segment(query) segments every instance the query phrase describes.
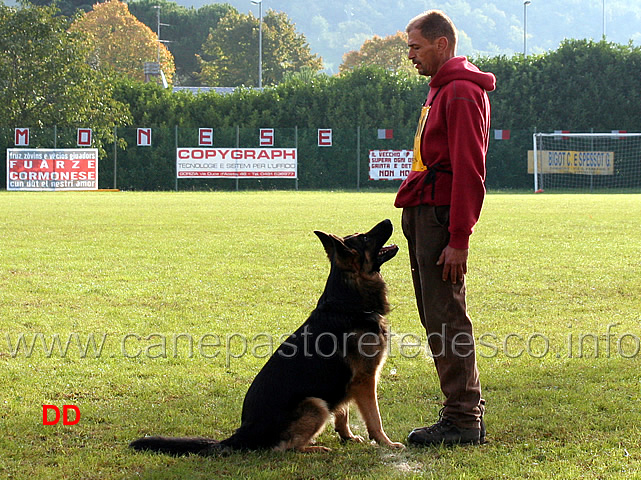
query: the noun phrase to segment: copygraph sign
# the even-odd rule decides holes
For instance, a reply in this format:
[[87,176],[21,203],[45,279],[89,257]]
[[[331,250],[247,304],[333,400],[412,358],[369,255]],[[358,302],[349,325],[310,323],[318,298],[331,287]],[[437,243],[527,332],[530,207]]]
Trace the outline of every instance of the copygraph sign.
[[274,178],[297,178],[297,148],[177,148],[177,178],[257,178],[261,177]]

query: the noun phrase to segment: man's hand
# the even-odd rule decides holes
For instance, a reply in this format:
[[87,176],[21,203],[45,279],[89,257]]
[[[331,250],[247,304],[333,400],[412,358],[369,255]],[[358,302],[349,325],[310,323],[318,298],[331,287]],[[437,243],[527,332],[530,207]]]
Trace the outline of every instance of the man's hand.
[[468,249],[455,249],[449,246],[447,246],[440,255],[437,265],[443,265],[442,280],[446,282],[449,276],[453,284],[463,280],[464,276],[467,272],[467,267]]

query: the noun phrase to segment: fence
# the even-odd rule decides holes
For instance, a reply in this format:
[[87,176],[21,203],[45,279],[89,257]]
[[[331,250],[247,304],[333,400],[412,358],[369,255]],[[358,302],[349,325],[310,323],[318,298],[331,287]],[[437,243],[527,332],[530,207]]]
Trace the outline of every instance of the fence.
[[[379,130],[372,128],[332,128],[332,146],[318,146],[318,128],[274,128],[274,148],[298,148],[298,179],[178,179],[176,175],[176,149],[182,147],[199,147],[199,127],[152,127],[150,146],[137,146],[137,127],[117,127],[101,136],[94,131],[93,146],[100,150],[99,171],[99,188],[117,188],[123,190],[220,190],[281,189],[397,189],[400,181],[373,181],[369,179],[369,151],[412,149],[414,129],[393,129],[390,138],[379,138]],[[487,188],[528,188],[532,182],[527,172],[527,151],[531,146],[532,130],[512,131],[509,140],[496,140],[492,130],[487,162]],[[29,132],[29,148],[77,148],[77,127],[30,127]],[[235,147],[260,148],[260,128],[221,127],[213,129],[213,147]],[[3,151],[0,161],[0,188],[6,187],[6,148],[14,148],[15,128],[0,128],[0,147]]]

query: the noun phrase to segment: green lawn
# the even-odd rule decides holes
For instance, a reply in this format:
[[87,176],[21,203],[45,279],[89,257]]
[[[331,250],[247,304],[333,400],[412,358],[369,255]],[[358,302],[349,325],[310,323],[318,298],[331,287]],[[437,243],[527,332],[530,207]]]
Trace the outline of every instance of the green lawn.
[[[129,452],[128,442],[144,434],[199,435],[223,439],[239,426],[241,403],[247,387],[281,337],[301,324],[317,302],[329,268],[315,228],[343,235],[368,229],[383,218],[391,218],[397,228],[392,240],[402,248],[398,256],[382,268],[390,289],[392,341],[389,358],[382,372],[379,395],[385,429],[392,440],[403,441],[411,428],[436,421],[441,397],[431,359],[425,357],[425,337],[416,314],[399,211],[393,208],[393,193],[274,192],[256,193],[4,193],[0,193],[0,416],[0,478],[24,479],[217,478],[314,479],[372,478],[507,479],[641,478],[641,307],[640,242],[641,195],[569,195],[489,194],[472,242],[468,279],[468,306],[475,325],[482,382],[488,405],[486,420],[490,443],[481,447],[392,450],[370,445],[341,445],[329,427],[318,442],[334,449],[330,454],[244,453],[222,458],[178,458]],[[77,405],[82,417],[76,425],[42,425],[42,404]],[[353,414],[353,431],[366,434],[363,423]]]

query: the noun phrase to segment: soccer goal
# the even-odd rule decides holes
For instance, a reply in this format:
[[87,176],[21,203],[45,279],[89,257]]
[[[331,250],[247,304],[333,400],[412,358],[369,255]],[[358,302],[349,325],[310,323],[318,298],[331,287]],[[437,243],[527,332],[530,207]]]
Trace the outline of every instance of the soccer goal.
[[624,133],[620,132],[604,133],[578,133],[556,132],[554,133],[534,133],[533,138],[533,149],[528,156],[528,173],[534,174],[534,192],[540,192],[544,190],[595,191],[614,189],[624,189],[641,191],[641,133]]

